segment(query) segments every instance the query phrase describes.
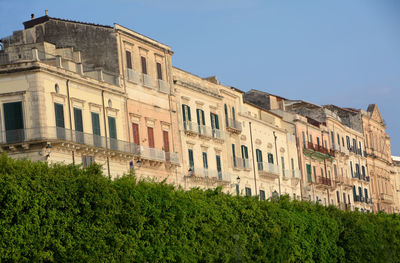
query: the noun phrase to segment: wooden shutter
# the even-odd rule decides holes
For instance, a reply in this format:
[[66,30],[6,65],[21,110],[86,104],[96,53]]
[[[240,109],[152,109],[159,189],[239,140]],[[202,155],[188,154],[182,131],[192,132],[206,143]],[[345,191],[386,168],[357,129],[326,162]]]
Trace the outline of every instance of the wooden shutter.
[[92,130],[94,135],[101,135],[100,127],[99,114],[97,113],[93,113],[93,112],[91,113],[92,119]]
[[304,149],[306,146],[305,134],[303,130],[302,134],[303,144]]
[[232,107],[232,118],[234,122],[236,119],[235,113],[235,109],[236,108]]
[[273,164],[274,162],[273,158],[273,154],[269,153],[268,154],[268,163],[269,163]]
[[248,151],[247,146],[243,145],[241,147],[242,155],[242,159],[248,159]]
[[5,129],[6,131],[24,129],[23,119],[22,106],[22,102],[14,102],[12,103],[4,103],[3,105],[4,113],[5,125]]
[[237,166],[236,161],[235,146],[236,145],[232,144],[232,150],[233,164],[235,168]]
[[142,72],[143,74],[147,74],[147,67],[146,58],[142,56],[141,55],[141,60]]
[[132,123],[133,138],[133,142],[137,145],[140,145],[139,127],[140,126],[136,123]]
[[157,77],[160,81],[161,80],[163,79],[162,74],[162,69],[161,64],[157,62],[156,64],[157,70]]
[[148,144],[150,148],[154,148],[154,132],[152,127],[147,127],[148,133]]
[[56,126],[57,127],[65,128],[64,116],[63,105],[58,103],[55,103],[54,106],[55,106],[55,110]]
[[308,182],[312,182],[311,167],[311,165],[310,164],[306,164],[307,176],[307,180]]
[[192,169],[194,166],[193,150],[192,149],[188,149],[189,163],[189,165]]
[[215,125],[215,129],[219,129],[218,130],[220,129],[219,124],[219,119],[217,114],[214,114]]
[[258,149],[256,149],[256,158],[258,163],[262,163],[263,162],[262,155],[262,151]]
[[82,114],[82,110],[78,108],[73,108],[74,112],[74,119],[75,127],[75,131],[83,132],[83,127]]
[[210,113],[211,128],[213,131],[215,128],[215,121],[214,114],[212,113]]
[[225,115],[226,125],[228,128],[229,124],[228,113],[227,104],[224,104],[224,109]]
[[127,51],[126,52],[126,59],[127,67],[128,69],[132,69],[132,63],[131,56],[131,52]]
[[109,135],[109,137],[113,139],[117,139],[116,125],[116,121],[114,117],[108,116]]
[[201,125],[200,114],[200,109],[196,109],[197,121],[198,125]]
[[163,135],[164,149],[165,152],[170,152],[169,141],[169,136],[168,131],[163,131]]

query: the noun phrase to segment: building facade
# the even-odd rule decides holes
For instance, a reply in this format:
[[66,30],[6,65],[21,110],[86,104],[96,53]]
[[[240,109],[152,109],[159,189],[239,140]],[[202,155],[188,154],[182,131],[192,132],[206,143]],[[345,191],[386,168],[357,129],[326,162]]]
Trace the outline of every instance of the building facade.
[[370,105],[366,111],[329,105],[323,106],[299,100],[292,100],[256,90],[246,92],[220,83],[216,77],[203,78],[172,66],[172,53],[171,47],[117,24],[112,27],[53,18],[47,15],[24,22],[24,29],[14,32],[12,36],[1,39],[0,62],[0,147],[12,157],[53,162],[73,163],[86,167],[95,162],[101,164],[106,175],[114,178],[134,169],[138,177],[167,182],[188,189],[195,187],[206,189],[221,187],[224,193],[257,196],[262,200],[288,194],[292,199],[306,200],[328,206],[334,205],[344,210],[399,212],[398,177],[391,157],[390,140],[385,131],[385,125],[376,105]]

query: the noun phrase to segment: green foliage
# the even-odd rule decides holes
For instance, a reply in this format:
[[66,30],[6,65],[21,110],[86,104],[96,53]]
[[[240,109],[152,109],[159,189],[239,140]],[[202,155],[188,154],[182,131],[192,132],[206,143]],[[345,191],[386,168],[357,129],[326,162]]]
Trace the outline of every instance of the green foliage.
[[94,165],[85,169],[71,165],[53,165],[25,160],[12,160],[3,154],[0,159],[0,262],[202,262],[400,262],[400,219],[398,215],[376,214],[363,214],[356,212],[344,212],[332,207],[325,207],[307,202],[292,201],[286,196],[276,200],[259,202],[256,198],[230,196],[222,193],[220,188],[204,191],[197,189],[185,191],[163,183],[138,181],[132,173],[112,181],[102,175],[100,167]]

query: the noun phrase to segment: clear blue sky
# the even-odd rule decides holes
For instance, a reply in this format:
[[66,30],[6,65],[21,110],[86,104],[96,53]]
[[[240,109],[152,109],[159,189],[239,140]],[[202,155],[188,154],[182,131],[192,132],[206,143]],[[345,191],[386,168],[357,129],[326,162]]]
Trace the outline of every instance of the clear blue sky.
[[15,30],[22,29],[22,22],[30,19],[30,14],[35,13],[36,17],[43,15],[45,9],[49,9],[49,16],[110,25],[118,23],[171,46],[174,51],[173,65],[201,76],[217,75],[222,83],[233,86],[245,91],[252,89],[263,90],[289,98],[306,100],[319,104],[335,104],[341,106],[366,109],[369,103],[376,103],[387,124],[387,130],[392,140],[392,154],[400,156],[400,0],[334,0],[328,1],[312,0],[278,0],[274,1],[260,0],[167,0],[129,0],[99,1],[71,0],[67,1],[31,0],[0,0],[0,37],[8,36]]

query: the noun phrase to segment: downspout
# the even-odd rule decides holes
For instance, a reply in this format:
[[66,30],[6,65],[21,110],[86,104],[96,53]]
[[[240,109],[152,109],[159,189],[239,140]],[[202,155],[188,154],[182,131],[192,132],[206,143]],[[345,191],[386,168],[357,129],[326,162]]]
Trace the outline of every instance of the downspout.
[[[275,135],[275,131],[273,131],[275,145],[276,159],[277,165],[279,170],[279,159],[277,151],[277,136]],[[279,195],[280,197],[281,195],[281,186],[280,179],[280,175],[279,173],[278,179]]]
[[[71,134],[72,136],[72,125],[71,108],[70,101],[69,84],[69,79],[66,80],[67,96],[68,109],[69,117],[69,121]],[[72,157],[72,163],[75,164],[75,159],[74,150],[71,151]]]
[[[170,122],[171,124],[170,129],[171,129],[172,147],[173,153],[177,152],[175,150],[174,130],[173,127],[172,116],[171,99],[172,91],[174,88],[173,84],[173,80],[168,77],[171,75],[172,75],[172,67],[171,65],[171,70],[168,70],[169,73],[170,71],[170,74],[167,74],[167,71],[166,69],[166,76],[167,80],[170,85],[170,90],[168,94],[169,111],[170,117]],[[167,59],[165,49],[164,51],[164,59],[166,67],[167,68],[165,69],[170,68]],[[178,175],[177,168],[175,165],[175,173],[176,181],[176,185],[180,185],[178,183]],[[177,119],[177,124],[179,125],[178,121]]]
[[257,184],[256,173],[256,169],[254,155],[253,141],[252,134],[251,122],[249,122],[250,136],[251,147],[253,163],[254,182],[255,184],[255,194],[257,194]]
[[103,89],[101,93],[102,97],[102,101],[103,113],[104,127],[105,135],[106,151],[106,155],[107,165],[108,175],[109,179],[111,179],[110,170],[109,158],[108,153],[108,145],[107,136],[106,119],[105,113],[104,96],[104,91]]
[[303,201],[303,181],[302,164],[302,157],[301,159],[302,154],[300,150],[300,145],[299,140],[300,140],[297,136],[298,132],[297,129],[297,125],[294,124],[295,128],[296,147],[298,150],[298,166],[300,170],[301,177],[300,182],[300,189],[301,201]]

